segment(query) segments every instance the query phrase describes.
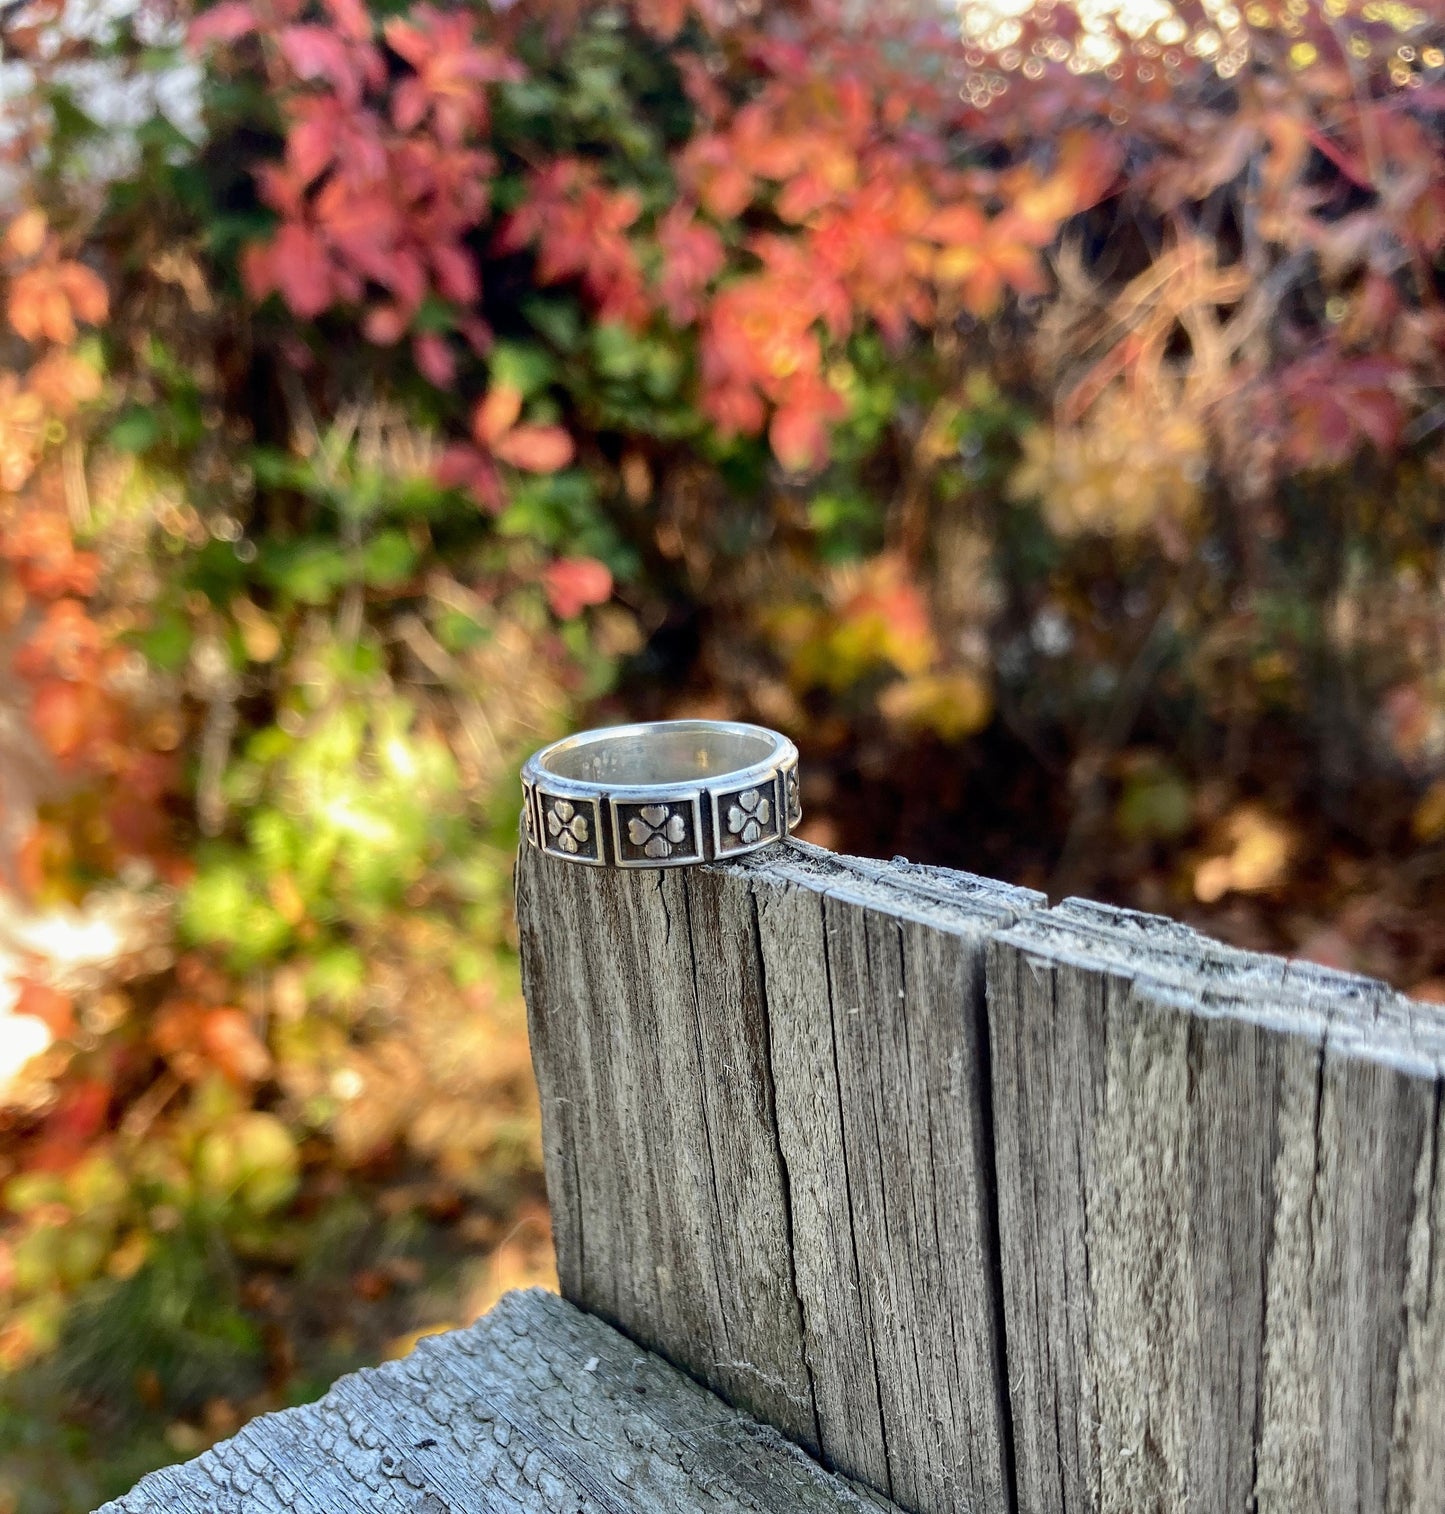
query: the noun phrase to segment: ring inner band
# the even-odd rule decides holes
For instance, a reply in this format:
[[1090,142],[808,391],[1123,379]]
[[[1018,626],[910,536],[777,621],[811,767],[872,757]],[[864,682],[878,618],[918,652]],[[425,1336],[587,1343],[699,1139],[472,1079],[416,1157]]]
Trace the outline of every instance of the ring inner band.
[[722,776],[768,761],[775,753],[775,741],[768,736],[722,730],[702,724],[677,723],[664,730],[644,733],[605,733],[550,753],[541,764],[545,771],[562,778],[627,786],[679,783]]

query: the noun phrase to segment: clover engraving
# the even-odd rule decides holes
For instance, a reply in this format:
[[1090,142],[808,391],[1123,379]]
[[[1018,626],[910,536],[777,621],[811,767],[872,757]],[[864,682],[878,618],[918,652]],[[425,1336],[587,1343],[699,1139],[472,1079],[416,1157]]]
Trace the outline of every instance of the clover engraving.
[[789,826],[795,824],[801,817],[801,809],[798,770],[795,766],[787,770],[785,775],[786,795],[786,813]]
[[772,802],[757,789],[753,788],[738,793],[728,807],[726,819],[727,830],[743,844],[752,844],[761,839],[772,818]]
[[547,830],[561,850],[570,854],[577,854],[589,841],[590,830],[587,818],[567,799],[554,800],[547,812]]
[[664,805],[650,805],[642,808],[628,821],[628,836],[631,843],[648,857],[659,860],[669,857],[675,848],[687,838],[687,827],[684,818]]

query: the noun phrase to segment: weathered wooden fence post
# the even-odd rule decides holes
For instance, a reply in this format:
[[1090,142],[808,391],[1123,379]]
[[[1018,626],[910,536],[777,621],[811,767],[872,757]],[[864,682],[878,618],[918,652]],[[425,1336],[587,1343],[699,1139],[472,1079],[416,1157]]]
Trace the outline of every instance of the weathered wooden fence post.
[[560,1271],[565,1294],[914,1514],[1358,1510],[1362,1514],[1445,1511],[1445,1187],[1439,1159],[1445,1019],[1367,980],[1231,950],[1164,921],[1072,901],[1051,911],[1038,896],[940,870],[840,859],[791,842],[725,867],[666,873],[577,868],[524,848],[518,871],[518,909]]
[[943,870],[840,858],[789,841],[724,865],[665,871],[580,867],[523,845],[517,872],[518,915],[561,1281],[566,1298],[512,1294],[475,1327],[424,1342],[410,1358],[341,1380],[318,1404],[261,1418],[193,1462],[149,1476],[107,1514],[686,1514],[1419,1514],[1445,1514],[1445,1164],[1441,1161],[1445,1015],[1356,977],[1227,949],[1167,921],[1072,901],[1051,910],[1038,895]]

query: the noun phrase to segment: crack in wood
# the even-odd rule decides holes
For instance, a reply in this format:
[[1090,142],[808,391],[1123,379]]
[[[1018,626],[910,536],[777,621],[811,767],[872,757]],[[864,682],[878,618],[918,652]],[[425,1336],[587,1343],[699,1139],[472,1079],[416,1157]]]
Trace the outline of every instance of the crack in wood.
[[[618,1322],[915,1514],[1172,1514],[1187,1507],[1278,1514],[1329,1506],[1382,1514],[1443,1514],[1445,1419],[1422,1385],[1445,1377],[1439,1156],[1445,1019],[1365,979],[1225,948],[1171,921],[1072,899],[1051,910],[1038,895],[939,869],[835,857],[793,841],[689,876],[691,953],[683,988],[706,1090],[661,1087],[654,1098],[704,1099],[702,1172],[724,1222],[713,1234],[651,1234],[669,1212],[587,1210],[590,1226],[647,1230],[638,1254],[717,1245],[733,1361],[759,1365],[758,1382],[699,1358],[676,1280]],[[563,921],[620,920],[640,939],[648,901],[615,876],[578,869],[591,904],[545,858],[524,858],[530,1013],[552,1025],[612,1023],[632,1013],[627,974],[579,974],[556,944]],[[630,1103],[634,1133],[600,1110],[609,1137],[579,1159],[638,1161],[664,1186],[685,1184],[688,1164],[668,1155],[650,1129],[652,1110]],[[537,1045],[544,1099],[587,1097],[554,1030]],[[756,1040],[756,1102],[740,1098],[731,1056]],[[588,1179],[549,1148],[549,1182],[564,1190]],[[793,1386],[794,1406],[762,1383]],[[632,971],[655,971],[622,945]],[[620,950],[599,933],[590,951]]]

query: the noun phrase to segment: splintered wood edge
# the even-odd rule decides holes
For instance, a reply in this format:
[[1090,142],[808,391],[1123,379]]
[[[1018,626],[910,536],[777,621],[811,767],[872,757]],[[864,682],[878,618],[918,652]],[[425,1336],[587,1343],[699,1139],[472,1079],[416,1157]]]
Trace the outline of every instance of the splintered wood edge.
[[914,864],[900,857],[886,862],[835,854],[792,839],[733,862],[712,865],[706,870],[742,876],[763,884],[805,889],[942,929],[975,934],[1009,925],[1027,913],[1047,906],[1046,897],[1036,891],[960,872]]
[[1422,1078],[1445,1078],[1445,1008],[1411,999],[1379,980],[1306,961],[1231,946],[1170,918],[1071,897],[1052,907],[1038,891],[900,858],[886,862],[835,854],[791,839],[713,870],[748,875],[758,883],[804,888],[945,930],[983,935],[1019,950],[1027,959],[1079,968],[1130,981],[1136,993],[1152,1002],[1206,1018],[1230,1019],[1324,1042],[1340,1055],[1376,1061]]
[[552,1295],[535,1290],[509,1294],[476,1326],[423,1339],[407,1358],[343,1377],[314,1405],[261,1416],[193,1461],[154,1473],[96,1514],[276,1514],[292,1510],[307,1514],[439,1514],[484,1509],[490,1514],[681,1514],[694,1509],[724,1514],[888,1514],[892,1504],[821,1469],[770,1427],[759,1425],[601,1322]]

